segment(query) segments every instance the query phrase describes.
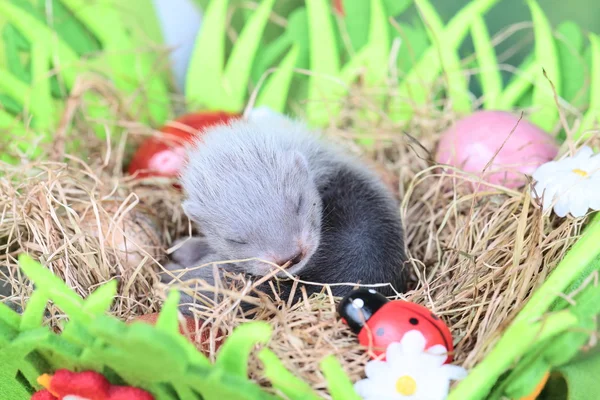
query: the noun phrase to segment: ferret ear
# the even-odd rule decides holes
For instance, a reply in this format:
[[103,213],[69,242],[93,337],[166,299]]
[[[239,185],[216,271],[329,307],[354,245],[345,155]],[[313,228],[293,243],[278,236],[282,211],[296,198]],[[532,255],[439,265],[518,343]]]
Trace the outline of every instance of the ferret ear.
[[295,151],[293,155],[293,158],[295,169],[299,172],[303,174],[307,174],[308,176],[309,169],[308,162],[305,156],[301,153],[297,151]]
[[197,203],[190,200],[185,200],[182,204],[183,209],[185,213],[191,220],[195,220],[199,219],[200,213],[200,207]]

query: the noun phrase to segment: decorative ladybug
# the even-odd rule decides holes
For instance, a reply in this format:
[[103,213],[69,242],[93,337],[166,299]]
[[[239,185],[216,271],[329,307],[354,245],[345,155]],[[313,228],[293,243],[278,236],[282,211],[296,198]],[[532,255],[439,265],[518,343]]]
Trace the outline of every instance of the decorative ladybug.
[[169,124],[161,128],[162,137],[152,137],[143,142],[134,155],[129,165],[128,173],[139,178],[153,176],[174,177],[178,176],[179,172],[185,161],[185,154],[184,147],[186,143],[192,142],[203,129],[230,121],[240,115],[215,111],[217,112],[203,112],[186,114],[179,117],[175,120],[176,124]]
[[451,332],[441,319],[426,308],[417,304],[401,300],[390,301],[386,297],[372,289],[361,288],[352,292],[342,299],[338,307],[338,312],[341,318],[358,337],[359,342],[370,349],[373,354],[372,358],[383,359],[388,345],[393,342],[399,342],[405,333],[411,330],[419,330],[427,340],[427,348],[436,345],[442,345],[448,350],[448,356],[445,363],[452,362],[453,342]]

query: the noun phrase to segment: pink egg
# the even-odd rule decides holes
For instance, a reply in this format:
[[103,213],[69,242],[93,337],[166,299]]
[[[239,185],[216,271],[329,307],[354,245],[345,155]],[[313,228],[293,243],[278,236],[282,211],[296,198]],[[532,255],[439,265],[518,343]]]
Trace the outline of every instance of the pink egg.
[[[531,123],[508,112],[498,111],[478,111],[458,121],[451,127],[442,133],[435,159],[437,163],[450,165],[459,168],[463,171],[475,174],[490,183],[513,189],[519,188],[527,183],[526,175],[530,175],[542,164],[554,159],[558,151],[558,145],[555,139],[546,132]],[[486,187],[475,182],[474,190],[485,190]]]

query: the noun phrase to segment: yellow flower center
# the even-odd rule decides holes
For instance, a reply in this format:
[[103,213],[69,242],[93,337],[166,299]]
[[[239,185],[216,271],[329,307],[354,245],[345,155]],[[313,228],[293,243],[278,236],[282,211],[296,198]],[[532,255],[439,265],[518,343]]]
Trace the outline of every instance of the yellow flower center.
[[588,173],[587,172],[580,169],[575,169],[571,171],[574,172],[574,173],[583,177],[587,177],[588,175]]
[[406,375],[397,379],[396,384],[396,390],[399,394],[407,396],[414,394],[416,392],[417,386],[416,381],[411,377]]

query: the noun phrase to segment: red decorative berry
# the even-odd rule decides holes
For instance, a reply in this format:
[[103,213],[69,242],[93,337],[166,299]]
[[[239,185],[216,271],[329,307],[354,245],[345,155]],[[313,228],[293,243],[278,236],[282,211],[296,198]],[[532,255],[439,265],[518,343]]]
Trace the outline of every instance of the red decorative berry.
[[33,394],[30,400],[55,400],[58,399],[47,390],[42,390]]
[[414,303],[400,300],[390,301],[382,295],[371,289],[359,289],[349,294],[341,301],[338,310],[342,319],[358,337],[360,344],[370,348],[373,353],[374,358],[384,358],[386,349],[390,343],[400,341],[406,332],[413,330],[417,330],[422,333],[426,340],[426,349],[436,345],[443,345],[449,353],[445,363],[452,362],[453,342],[450,331],[443,321],[425,307]]
[[149,393],[141,389],[133,387],[111,385],[109,381],[100,373],[93,371],[74,372],[64,369],[60,369],[53,375],[43,374],[38,379],[38,383],[46,389],[37,392],[32,395],[31,400],[53,400],[74,399],[99,400],[154,400],[154,397]]
[[95,399],[99,397],[99,394],[104,394],[108,393],[110,386],[110,382],[102,375],[94,371],[73,372],[65,369],[57,370],[51,379],[49,390],[62,396],[72,395],[90,399]]
[[185,161],[184,145],[191,142],[201,134],[203,129],[230,121],[240,115],[221,112],[203,112],[187,114],[179,117],[172,123],[161,128],[162,136],[150,138],[143,142],[134,155],[129,165],[128,172],[140,178],[151,176],[176,177]]

